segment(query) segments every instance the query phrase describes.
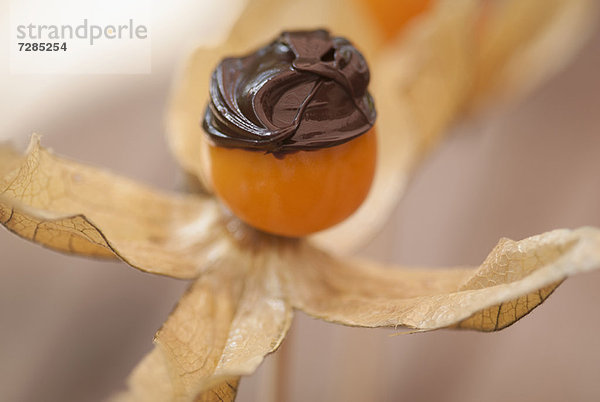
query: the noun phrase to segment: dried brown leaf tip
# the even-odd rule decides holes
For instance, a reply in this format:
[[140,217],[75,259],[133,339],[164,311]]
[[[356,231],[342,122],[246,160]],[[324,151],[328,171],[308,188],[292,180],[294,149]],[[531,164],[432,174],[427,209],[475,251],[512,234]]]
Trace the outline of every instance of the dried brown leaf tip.
[[[9,231],[54,250],[77,255],[117,259],[146,272],[193,280],[191,285],[155,337],[155,348],[134,370],[128,381],[128,390],[114,397],[118,401],[185,401],[234,400],[240,377],[251,374],[268,354],[276,350],[287,333],[294,308],[333,323],[367,327],[407,327],[418,330],[450,328],[496,331],[512,324],[541,304],[566,277],[600,267],[600,230],[593,228],[561,229],[517,241],[502,239],[479,267],[438,269],[397,267],[333,256],[332,252],[351,248],[372,234],[386,218],[397,199],[413,166],[454,120],[505,79],[517,93],[526,86],[510,73],[521,61],[530,68],[525,72],[546,74],[557,54],[567,55],[586,30],[588,1],[555,1],[507,2],[449,1],[432,2],[392,45],[379,36],[368,19],[345,18],[358,13],[351,4],[337,10],[335,2],[315,1],[311,13],[289,12],[290,3],[253,1],[233,30],[230,39],[219,48],[197,50],[176,88],[169,116],[171,143],[184,168],[204,182],[203,195],[186,195],[161,192],[110,173],[65,159],[43,148],[36,135],[23,156],[6,147],[0,148],[0,221]],[[364,32],[363,44],[373,56],[373,91],[379,106],[379,166],[373,190],[363,209],[342,225],[310,239],[292,240],[259,233],[229,216],[211,195],[202,150],[207,150],[197,122],[205,105],[209,72],[221,55],[254,47],[257,35],[261,40],[284,28],[308,23],[327,25],[340,34]],[[549,54],[545,38],[561,32],[565,28],[563,39]],[[535,18],[533,26],[518,26],[524,15]],[[510,38],[496,33],[510,28],[516,19]],[[551,53],[550,63],[531,63],[532,58],[542,62]]]

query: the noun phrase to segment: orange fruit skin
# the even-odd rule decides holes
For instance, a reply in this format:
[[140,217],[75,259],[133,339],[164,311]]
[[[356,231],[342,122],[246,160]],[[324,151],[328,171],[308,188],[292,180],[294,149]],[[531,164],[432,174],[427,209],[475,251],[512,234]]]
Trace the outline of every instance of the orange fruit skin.
[[344,144],[312,151],[302,151],[286,154],[279,158],[270,153],[209,145],[211,163],[211,178],[216,193],[235,215],[250,225],[263,231],[289,237],[301,237],[328,228],[350,216],[361,204],[369,192],[375,171],[376,159],[376,134],[373,128],[366,133]]
[[388,40],[393,38],[399,34],[407,23],[416,16],[430,8],[432,0],[363,0],[377,21],[384,36]]

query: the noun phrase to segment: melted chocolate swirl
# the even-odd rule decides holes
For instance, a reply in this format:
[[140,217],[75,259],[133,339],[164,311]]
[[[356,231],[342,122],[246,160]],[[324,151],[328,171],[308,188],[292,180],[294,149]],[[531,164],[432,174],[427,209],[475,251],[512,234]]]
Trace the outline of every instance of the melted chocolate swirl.
[[210,102],[206,109],[203,126],[209,137],[217,145],[282,154],[302,150],[313,150],[342,144],[366,132],[373,126],[376,115],[373,101],[367,90],[369,79],[369,70],[364,58],[348,40],[340,37],[333,37],[325,30],[284,32],[275,41],[245,57],[224,59],[213,73],[210,88]]

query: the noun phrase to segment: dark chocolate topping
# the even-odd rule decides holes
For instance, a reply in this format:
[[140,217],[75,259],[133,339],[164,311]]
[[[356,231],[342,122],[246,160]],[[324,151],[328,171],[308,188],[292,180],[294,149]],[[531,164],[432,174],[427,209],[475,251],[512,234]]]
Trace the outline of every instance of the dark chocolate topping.
[[325,30],[284,32],[275,41],[245,57],[224,59],[213,72],[210,88],[210,102],[206,109],[203,126],[210,138],[216,145],[279,153],[318,149],[342,144],[366,132],[373,126],[376,115],[373,101],[367,90],[369,79],[369,70],[364,58],[348,40],[340,37],[333,37]]

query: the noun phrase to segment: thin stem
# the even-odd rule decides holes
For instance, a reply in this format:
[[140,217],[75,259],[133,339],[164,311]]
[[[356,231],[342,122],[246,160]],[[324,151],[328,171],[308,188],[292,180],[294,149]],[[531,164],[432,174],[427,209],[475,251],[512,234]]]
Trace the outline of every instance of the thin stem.
[[277,357],[276,364],[276,376],[277,380],[275,384],[275,391],[276,401],[280,402],[287,400],[289,386],[291,379],[290,367],[291,361],[291,355],[293,344],[293,336],[294,332],[291,327],[286,337],[286,338],[276,353]]

